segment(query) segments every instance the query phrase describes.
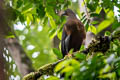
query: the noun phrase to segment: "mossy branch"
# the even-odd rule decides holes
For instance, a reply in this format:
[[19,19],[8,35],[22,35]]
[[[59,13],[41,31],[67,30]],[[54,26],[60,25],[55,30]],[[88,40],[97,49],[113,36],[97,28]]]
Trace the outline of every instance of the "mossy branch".
[[[116,39],[120,39],[120,30],[114,32],[113,33],[111,36],[107,37],[109,36],[106,36],[96,37],[95,40],[92,41],[88,47],[89,48],[87,48],[83,51],[82,52],[86,54],[94,52],[103,52],[103,53],[107,51],[108,50],[110,46],[110,42]],[[30,73],[31,74],[26,75],[23,79],[24,80],[36,80],[42,76],[43,75],[53,75],[55,66],[59,63],[65,59],[62,59],[58,61],[53,63],[48,64],[42,67],[40,67],[40,69],[38,71]],[[73,55],[74,57],[74,54]]]
[[47,64],[39,68],[38,71],[34,72],[32,72],[24,77],[23,80],[36,80],[43,75],[53,75],[55,66],[59,63],[65,59],[60,59],[62,60],[58,60],[57,62]]

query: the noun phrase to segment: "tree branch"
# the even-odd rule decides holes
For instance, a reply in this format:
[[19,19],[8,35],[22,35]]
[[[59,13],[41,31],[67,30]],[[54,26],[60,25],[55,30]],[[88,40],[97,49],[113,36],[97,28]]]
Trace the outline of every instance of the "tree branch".
[[44,65],[45,66],[39,67],[41,68],[37,70],[39,71],[33,72],[32,72],[24,77],[23,80],[36,80],[42,76],[43,75],[53,75],[55,66],[59,63],[63,61],[65,59],[60,59],[62,60],[59,60],[56,62]]
[[[113,32],[113,34],[112,35],[108,37],[109,36],[98,37],[94,40],[92,41],[88,47],[88,48],[83,51],[82,52],[86,54],[94,52],[103,52],[104,53],[108,50],[110,46],[110,42],[111,42],[116,39],[120,39],[120,30],[118,31]],[[41,77],[43,75],[53,75],[55,66],[59,63],[65,59],[62,59],[58,61],[57,62],[48,64],[40,68],[38,71],[30,73],[31,74],[26,75],[23,79],[24,80],[37,80],[37,78]]]

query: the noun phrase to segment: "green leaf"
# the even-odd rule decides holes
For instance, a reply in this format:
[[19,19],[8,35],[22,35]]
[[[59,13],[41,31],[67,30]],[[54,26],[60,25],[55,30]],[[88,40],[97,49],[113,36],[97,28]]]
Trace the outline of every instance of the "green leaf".
[[50,14],[46,12],[46,14],[49,18],[50,23],[51,27],[55,29],[56,28],[56,24],[54,20],[53,19],[53,18]]
[[62,59],[63,57],[62,53],[57,49],[55,48],[53,48],[54,55],[55,53],[59,59]]
[[29,26],[31,20],[30,19],[28,15],[26,21],[27,19],[27,26]]
[[109,20],[105,20],[100,23],[97,28],[97,33],[98,33],[109,26],[113,23],[114,19],[107,19]]
[[44,5],[39,5],[39,9],[38,7],[37,10],[36,10],[39,17],[42,18],[45,16],[45,7],[42,6]]
[[101,11],[102,9],[103,8],[98,6],[96,9],[96,13],[99,14]]
[[54,76],[50,76],[50,77],[45,80],[59,80],[59,78]]
[[68,66],[64,68],[61,72],[62,73],[66,72],[70,72],[74,70],[74,67],[70,66]]
[[113,11],[109,11],[107,14],[107,18],[110,19],[108,18],[113,18],[114,16],[114,12]]
[[50,18],[50,26],[51,24],[52,28],[56,28],[56,26],[55,22],[51,16]]
[[23,1],[22,0],[18,0],[17,3],[17,8],[19,8],[23,5]]
[[13,35],[10,35],[6,36],[6,38],[15,38],[15,36]]
[[86,59],[86,55],[81,53],[77,53],[75,56],[79,59],[81,60],[85,60]]
[[57,36],[59,39],[60,41],[62,38],[62,32],[58,32],[57,35]]
[[92,25],[90,27],[89,25],[88,31],[90,31],[94,33],[94,34],[98,33],[96,31],[96,27]]
[[106,31],[105,34],[105,36],[110,36],[112,34],[108,31]]
[[55,37],[56,33],[56,29],[53,29],[49,31],[49,36],[51,39]]
[[101,75],[106,72],[109,72],[111,70],[111,66],[107,64],[106,65],[104,68],[100,70],[100,75]]
[[74,66],[74,68],[76,68],[80,67],[80,64],[77,60],[73,59],[70,59],[63,61],[58,64],[55,69],[55,72],[57,72],[65,68],[66,67],[71,66],[69,65]]
[[58,64],[57,65],[55,68],[55,72],[57,72],[64,68],[64,67],[68,65],[68,60],[64,60],[66,61],[63,61]]
[[107,78],[111,80],[115,80],[116,78],[116,73],[114,72],[106,74],[104,74],[97,77],[101,78]]
[[69,54],[72,54],[74,49],[72,49],[74,48],[70,49]]
[[32,10],[33,6],[32,3],[28,3],[25,5],[26,6],[22,8],[22,14],[24,14]]
[[32,14],[29,13],[26,15],[27,17],[26,21],[27,19],[27,26],[29,26],[31,24],[29,23],[33,21],[33,17]]
[[25,18],[24,15],[20,14],[19,17],[19,21],[20,19],[21,23],[25,22]]
[[98,24],[100,22],[96,21],[92,21],[91,24]]
[[6,38],[15,38],[15,37],[12,32],[8,32],[7,36],[4,37]]
[[88,20],[85,26],[86,33],[87,32],[89,27],[89,23]]
[[120,22],[118,22],[117,16],[114,20],[113,24],[112,25],[112,29],[114,30],[118,28],[120,24]]

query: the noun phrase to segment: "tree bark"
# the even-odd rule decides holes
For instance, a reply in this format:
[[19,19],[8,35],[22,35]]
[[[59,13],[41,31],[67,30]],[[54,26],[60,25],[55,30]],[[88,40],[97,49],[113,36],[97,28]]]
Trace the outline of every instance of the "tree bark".
[[4,21],[4,15],[3,17],[4,12],[3,14],[4,10],[2,8],[3,3],[2,5],[3,1],[3,0],[0,0],[0,80],[7,80],[6,70],[5,65],[6,67],[5,63],[6,64],[4,56],[3,58],[5,44],[4,43],[4,36],[7,32],[6,28],[5,30],[6,27],[3,21]]
[[7,78],[7,76],[5,70],[6,70],[5,67],[5,60],[3,56],[4,52],[4,46],[3,39],[4,38],[0,37],[0,80],[6,80]]
[[17,39],[15,38],[8,38],[10,39],[5,39],[6,46],[9,51],[9,52],[11,55],[17,66],[19,72],[21,73],[22,77],[27,74],[35,70],[33,69],[32,64],[32,63],[28,56],[26,54],[22,47],[19,43]]

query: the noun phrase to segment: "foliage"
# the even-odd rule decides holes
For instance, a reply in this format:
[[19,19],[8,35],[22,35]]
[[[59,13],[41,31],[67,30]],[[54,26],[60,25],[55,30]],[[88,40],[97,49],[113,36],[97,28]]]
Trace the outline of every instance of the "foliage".
[[[98,79],[103,80],[118,80],[120,76],[120,70],[119,72],[120,66],[120,60],[119,53],[118,48],[119,50],[120,45],[115,45],[118,44],[120,44],[120,41],[119,40],[115,40],[112,44],[111,42],[111,48],[105,53],[104,54],[100,52],[95,53],[95,55],[94,56],[90,56],[88,55],[82,59],[78,57],[80,55],[81,56],[83,55],[84,57],[84,54],[79,54],[75,56],[80,60],[70,59],[66,60],[60,63],[56,66],[55,72],[65,73],[65,80],[70,80],[68,79],[75,80],[94,80]],[[116,46],[116,49],[115,47]]]
[[[53,53],[54,52],[57,56],[58,58],[62,58],[61,52],[58,50],[54,48],[52,53],[52,51],[52,40],[56,34],[61,41],[61,38],[62,28],[65,22],[65,18],[63,16],[62,18],[58,16],[58,12],[67,8],[72,8],[78,15],[80,19],[83,23],[85,25],[86,31],[90,31],[97,35],[100,32],[106,28],[110,26],[112,26],[112,31],[113,31],[118,28],[120,24],[117,17],[120,15],[115,16],[114,12],[115,8],[116,7],[120,9],[120,5],[119,0],[84,0],[86,4],[88,12],[89,12],[90,16],[90,18],[101,18],[101,21],[95,20],[91,22],[88,21],[86,16],[88,16],[84,14],[80,14],[79,8],[77,2],[78,4],[78,1],[74,2],[74,0],[24,0],[6,0],[6,4],[12,13],[10,20],[10,22],[12,22],[17,25],[23,24],[19,27],[25,26],[22,30],[14,28],[16,33],[20,40],[20,41],[28,55],[31,59],[33,63],[34,68],[37,69],[41,66],[47,63],[52,62],[56,60],[56,56]],[[95,53],[96,55],[94,56],[81,54],[76,55],[76,57],[80,60],[70,59],[66,60],[62,62],[56,66],[55,72],[60,73],[65,73],[65,80],[69,80],[70,76],[72,80],[88,80],[101,79],[105,80],[108,79],[114,80],[119,79],[120,75],[120,63],[120,59],[119,54],[120,56],[120,49],[119,51],[120,45],[118,44],[120,44],[119,40],[115,40],[112,44],[111,42],[111,47],[108,52],[104,53],[106,54],[100,53]],[[59,77],[57,75],[55,76],[51,76],[46,80],[58,80]],[[102,10],[105,12],[105,15],[99,15]],[[28,48],[31,46],[33,48]],[[94,26],[99,25],[96,27]],[[83,5],[85,5],[84,2]],[[119,9],[118,12],[120,12]]]

